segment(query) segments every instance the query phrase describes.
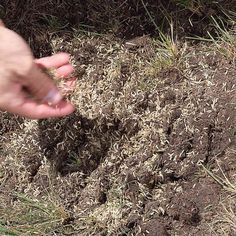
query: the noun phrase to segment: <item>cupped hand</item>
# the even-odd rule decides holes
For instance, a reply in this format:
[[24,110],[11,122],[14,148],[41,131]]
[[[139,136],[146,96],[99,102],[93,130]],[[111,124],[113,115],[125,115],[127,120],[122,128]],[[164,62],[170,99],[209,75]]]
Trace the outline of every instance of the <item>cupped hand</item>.
[[5,111],[25,117],[33,119],[38,119],[54,117],[59,117],[71,114],[74,110],[74,106],[70,102],[64,101],[62,96],[52,79],[49,78],[46,74],[42,72],[41,68],[54,69],[56,72],[58,79],[65,78],[71,74],[74,68],[69,63],[69,55],[65,53],[56,54],[52,56],[35,60],[31,51],[26,42],[16,33],[0,25],[0,104],[0,110]]

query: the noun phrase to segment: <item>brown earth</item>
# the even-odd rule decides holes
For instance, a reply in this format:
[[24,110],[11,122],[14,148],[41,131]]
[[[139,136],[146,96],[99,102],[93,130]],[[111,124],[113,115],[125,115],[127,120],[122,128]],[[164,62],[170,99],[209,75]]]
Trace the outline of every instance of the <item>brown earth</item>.
[[[80,225],[72,234],[60,234],[56,232],[46,235],[142,235],[159,236],[176,235],[180,236],[211,235],[210,225],[217,213],[219,204],[224,193],[221,186],[204,171],[203,166],[212,171],[215,175],[223,177],[220,167],[229,180],[234,174],[236,167],[235,153],[236,93],[235,87],[236,71],[234,58],[227,58],[214,48],[210,50],[208,45],[201,44],[186,47],[182,43],[178,44],[180,54],[169,66],[156,67],[155,62],[157,53],[155,41],[150,36],[134,37],[131,33],[132,40],[104,35],[80,35],[76,37],[69,35],[55,37],[53,43],[53,51],[65,50],[71,53],[78,78],[76,90],[70,99],[76,104],[77,112],[65,118],[36,121],[28,121],[1,112],[0,132],[2,164],[1,170],[8,175],[0,178],[1,188],[0,194],[3,199],[17,192],[42,200],[48,199],[48,195],[53,194],[67,214],[62,224]],[[88,11],[85,19],[92,20]],[[145,31],[141,31],[138,35],[150,29],[144,25]],[[130,31],[123,26],[123,33]],[[9,207],[15,200],[9,199]]]
[[[85,72],[78,80],[78,91],[73,95],[78,108],[77,113],[62,119],[44,120],[27,128],[27,124],[21,129],[5,129],[2,135],[4,142],[2,155],[14,156],[21,162],[28,176],[22,183],[14,182],[10,176],[2,187],[3,191],[11,185],[10,191],[26,191],[29,182],[33,191],[37,189],[42,197],[52,181],[61,203],[72,215],[73,222],[80,223],[82,217],[94,213],[102,207],[105,213],[114,200],[113,192],[119,190],[116,197],[122,198],[121,215],[118,223],[111,232],[109,224],[102,228],[104,235],[165,235],[209,235],[206,225],[214,215],[214,209],[220,201],[221,188],[201,170],[200,164],[217,168],[216,162],[220,162],[225,173],[231,175],[236,168],[236,164],[233,151],[235,147],[235,97],[234,80],[236,73],[234,65],[216,52],[190,49],[191,55],[185,59],[186,68],[181,71],[175,67],[161,70],[156,76],[151,78],[151,87],[145,88],[140,87],[139,77],[129,75],[136,72],[132,60],[133,54],[137,55],[140,48],[132,49],[124,49],[124,45],[116,42],[118,49],[110,55],[98,53],[98,49],[103,46],[106,51],[114,41],[94,38],[89,41],[85,38],[71,52]],[[110,79],[104,74],[110,57],[116,58],[119,53],[125,54],[125,62],[121,62],[120,74]],[[43,155],[48,158],[51,168],[47,177],[43,171]],[[86,235],[90,235],[89,231],[80,231]],[[13,144],[17,136],[19,143]],[[18,124],[13,119],[11,125]],[[206,209],[210,204],[213,210]],[[92,72],[89,67],[94,67]],[[22,145],[27,146],[23,150]],[[61,177],[57,178],[57,172]]]
[[[215,34],[215,30],[212,24],[212,17],[224,20],[225,15],[221,12],[223,8],[225,13],[229,10],[235,13],[236,9],[234,1],[230,0],[219,1],[219,2],[211,0],[207,1],[192,1],[193,3],[184,5],[189,1],[167,0],[123,0],[119,1],[101,0],[86,0],[88,1],[76,0],[65,1],[59,0],[41,0],[37,1],[27,0],[23,2],[20,0],[2,0],[0,7],[0,18],[3,18],[7,26],[15,30],[28,40],[36,55],[39,56],[51,54],[53,49],[48,42],[56,35],[69,36],[71,31],[78,29],[82,32],[86,31],[95,32],[101,34],[111,34],[121,38],[132,39],[138,36],[148,35],[155,36],[159,34],[157,27],[163,32],[170,33],[170,19],[174,19],[174,29],[179,38],[183,38],[186,36],[198,36],[203,37],[208,35],[207,32]],[[231,27],[228,21],[225,22],[225,28]]]

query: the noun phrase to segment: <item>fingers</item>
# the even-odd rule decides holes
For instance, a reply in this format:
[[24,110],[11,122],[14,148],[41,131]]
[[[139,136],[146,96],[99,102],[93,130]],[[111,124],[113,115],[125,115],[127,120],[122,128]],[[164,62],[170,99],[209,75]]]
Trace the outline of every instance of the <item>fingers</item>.
[[[36,101],[31,98],[28,98],[27,94],[23,91],[22,91],[17,88],[16,88],[15,93],[10,96],[9,99],[10,102],[5,102],[5,106],[1,106],[1,109],[21,116],[24,117],[32,119],[40,119],[65,116],[71,114],[75,109],[73,105],[69,102],[63,101],[59,102],[58,105],[54,106],[50,106],[46,104],[40,104]],[[20,87],[18,84],[17,86]]]
[[[73,105],[68,102],[62,101],[62,96],[52,80],[48,78],[46,74],[41,71],[39,67],[54,69],[56,69],[56,73],[58,77],[66,77],[70,75],[73,71],[73,67],[69,63],[69,55],[65,53],[60,53],[49,57],[45,57],[40,59],[35,60],[35,64],[29,74],[26,86],[29,91],[33,97],[46,103],[51,104],[55,106],[50,106],[46,104],[39,104],[35,101],[27,99],[19,108],[21,109],[15,109],[14,113],[29,118],[34,119],[38,119],[54,117],[59,117],[71,114],[75,109]],[[71,88],[75,86],[75,80],[74,78],[67,81],[68,82],[67,86]]]
[[35,62],[40,68],[56,69],[56,76],[61,77],[66,77],[70,75],[74,70],[73,66],[70,64],[69,63],[69,54],[65,53],[60,53],[53,55],[53,56],[36,59]]
[[[35,60],[36,64],[40,67],[45,68],[52,68],[56,69],[56,77],[62,78],[68,77],[74,70],[74,69],[70,63],[69,65],[69,54],[63,53],[59,53],[49,57],[45,57],[40,59]],[[65,95],[69,93],[74,90],[76,79],[74,78],[69,78],[69,80],[68,78],[61,89],[60,87],[60,90],[63,95]],[[50,98],[53,93],[51,91],[46,97],[47,99]]]
[[28,91],[35,99],[55,105],[59,103],[62,99],[62,97],[58,89],[55,85],[53,81],[45,74],[34,64],[31,69],[27,76],[26,81],[26,87]]
[[52,68],[56,69],[67,64],[69,64],[70,57],[69,54],[65,53],[58,53],[51,56],[38,59],[35,60],[35,63],[44,67],[48,68]]
[[35,62],[39,67],[44,68],[52,69],[56,69],[56,75],[59,77],[66,77],[70,75],[74,70],[71,64],[69,64],[69,54],[63,53],[59,53],[49,57],[45,57],[40,59],[36,59]]
[[44,104],[39,104],[31,100],[26,100],[22,105],[15,108],[14,109],[14,113],[18,115],[23,116],[27,118],[34,119],[40,119],[56,117],[60,117],[68,115],[72,113],[75,109],[73,105],[72,104],[65,101],[61,101],[58,105],[54,107]]
[[65,65],[60,67],[56,70],[56,75],[57,73],[58,77],[66,77],[70,75],[74,70],[72,66],[68,64],[69,65]]

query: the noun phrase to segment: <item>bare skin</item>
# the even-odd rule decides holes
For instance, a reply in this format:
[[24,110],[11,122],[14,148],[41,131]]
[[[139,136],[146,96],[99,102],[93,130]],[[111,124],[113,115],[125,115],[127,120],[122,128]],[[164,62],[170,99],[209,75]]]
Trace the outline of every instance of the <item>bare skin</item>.
[[68,76],[73,72],[73,68],[69,62],[69,55],[65,53],[61,53],[39,59],[34,58],[28,45],[19,35],[0,24],[0,105],[0,110],[5,111],[25,117],[33,119],[38,119],[54,117],[60,117],[71,114],[74,110],[74,106],[69,102],[64,101],[59,90],[54,83],[39,67],[44,67],[50,69],[55,69],[58,77],[64,78]]

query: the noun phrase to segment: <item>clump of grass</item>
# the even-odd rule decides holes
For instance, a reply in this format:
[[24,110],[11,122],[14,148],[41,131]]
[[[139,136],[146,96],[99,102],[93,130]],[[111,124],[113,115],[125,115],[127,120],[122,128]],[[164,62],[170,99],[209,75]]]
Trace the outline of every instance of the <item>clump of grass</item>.
[[154,44],[155,46],[156,53],[156,57],[149,63],[149,67],[147,69],[147,74],[151,76],[152,77],[157,75],[160,70],[168,68],[174,65],[178,60],[179,55],[179,51],[176,40],[174,38],[174,33],[173,24],[171,24],[171,34],[169,35],[164,34],[160,30],[159,35],[159,39],[155,40]]
[[149,67],[147,69],[147,75],[151,76],[156,76],[161,69],[164,69],[172,66],[176,61],[178,57],[179,53],[179,51],[177,45],[177,40],[175,37],[174,26],[173,22],[171,18],[168,14],[164,8],[163,13],[163,14],[169,23],[170,29],[170,34],[165,34],[157,24],[154,19],[143,0],[141,0],[143,6],[150,20],[153,24],[157,32],[158,37],[154,42],[154,44],[156,52],[156,57],[149,63]]
[[14,200],[11,205],[5,205],[2,201],[0,209],[1,218],[0,225],[0,233],[4,233],[6,235],[17,235],[25,236],[38,235],[55,235],[57,232],[57,235],[63,235],[70,230],[70,226],[65,224],[66,219],[69,217],[65,210],[61,207],[57,205],[52,201],[45,202],[30,198],[22,194],[16,194],[13,196]]
[[[223,54],[226,58],[235,60],[236,54],[236,36],[230,31],[226,28],[225,24],[222,19],[218,18],[214,18],[212,15],[212,21],[214,26],[216,30],[216,37],[212,36],[212,34],[208,33],[211,40],[215,45],[218,51]],[[232,20],[234,19],[230,18],[228,18]]]
[[207,32],[208,36],[208,38],[199,37],[193,38],[194,37],[189,37],[190,39],[194,39],[199,40],[205,42],[213,43],[215,45],[214,50],[216,49],[216,50],[228,59],[233,61],[234,63],[236,56],[236,36],[234,30],[230,30],[228,26],[225,25],[228,24],[234,26],[236,23],[236,14],[229,11],[228,13],[224,12],[225,16],[226,16],[227,20],[217,17],[211,16],[212,25],[214,28],[214,34],[209,32]]
[[211,231],[215,234],[213,235],[226,236],[231,234],[229,233],[236,232],[236,221],[235,200],[236,186],[235,182],[228,178],[221,167],[217,161],[218,166],[218,170],[219,170],[222,176],[222,177],[216,174],[211,170],[203,165],[201,165],[203,169],[206,173],[208,175],[212,178],[226,191],[227,191],[228,196],[223,196],[222,199],[223,199],[220,204],[218,208],[219,208],[216,215],[210,225]]
[[236,201],[235,196],[232,196],[228,197],[222,201],[219,207],[220,208],[218,213],[213,222],[212,221],[211,229],[214,234],[214,235],[221,236],[226,236],[231,235],[236,232],[236,222],[235,199]]

